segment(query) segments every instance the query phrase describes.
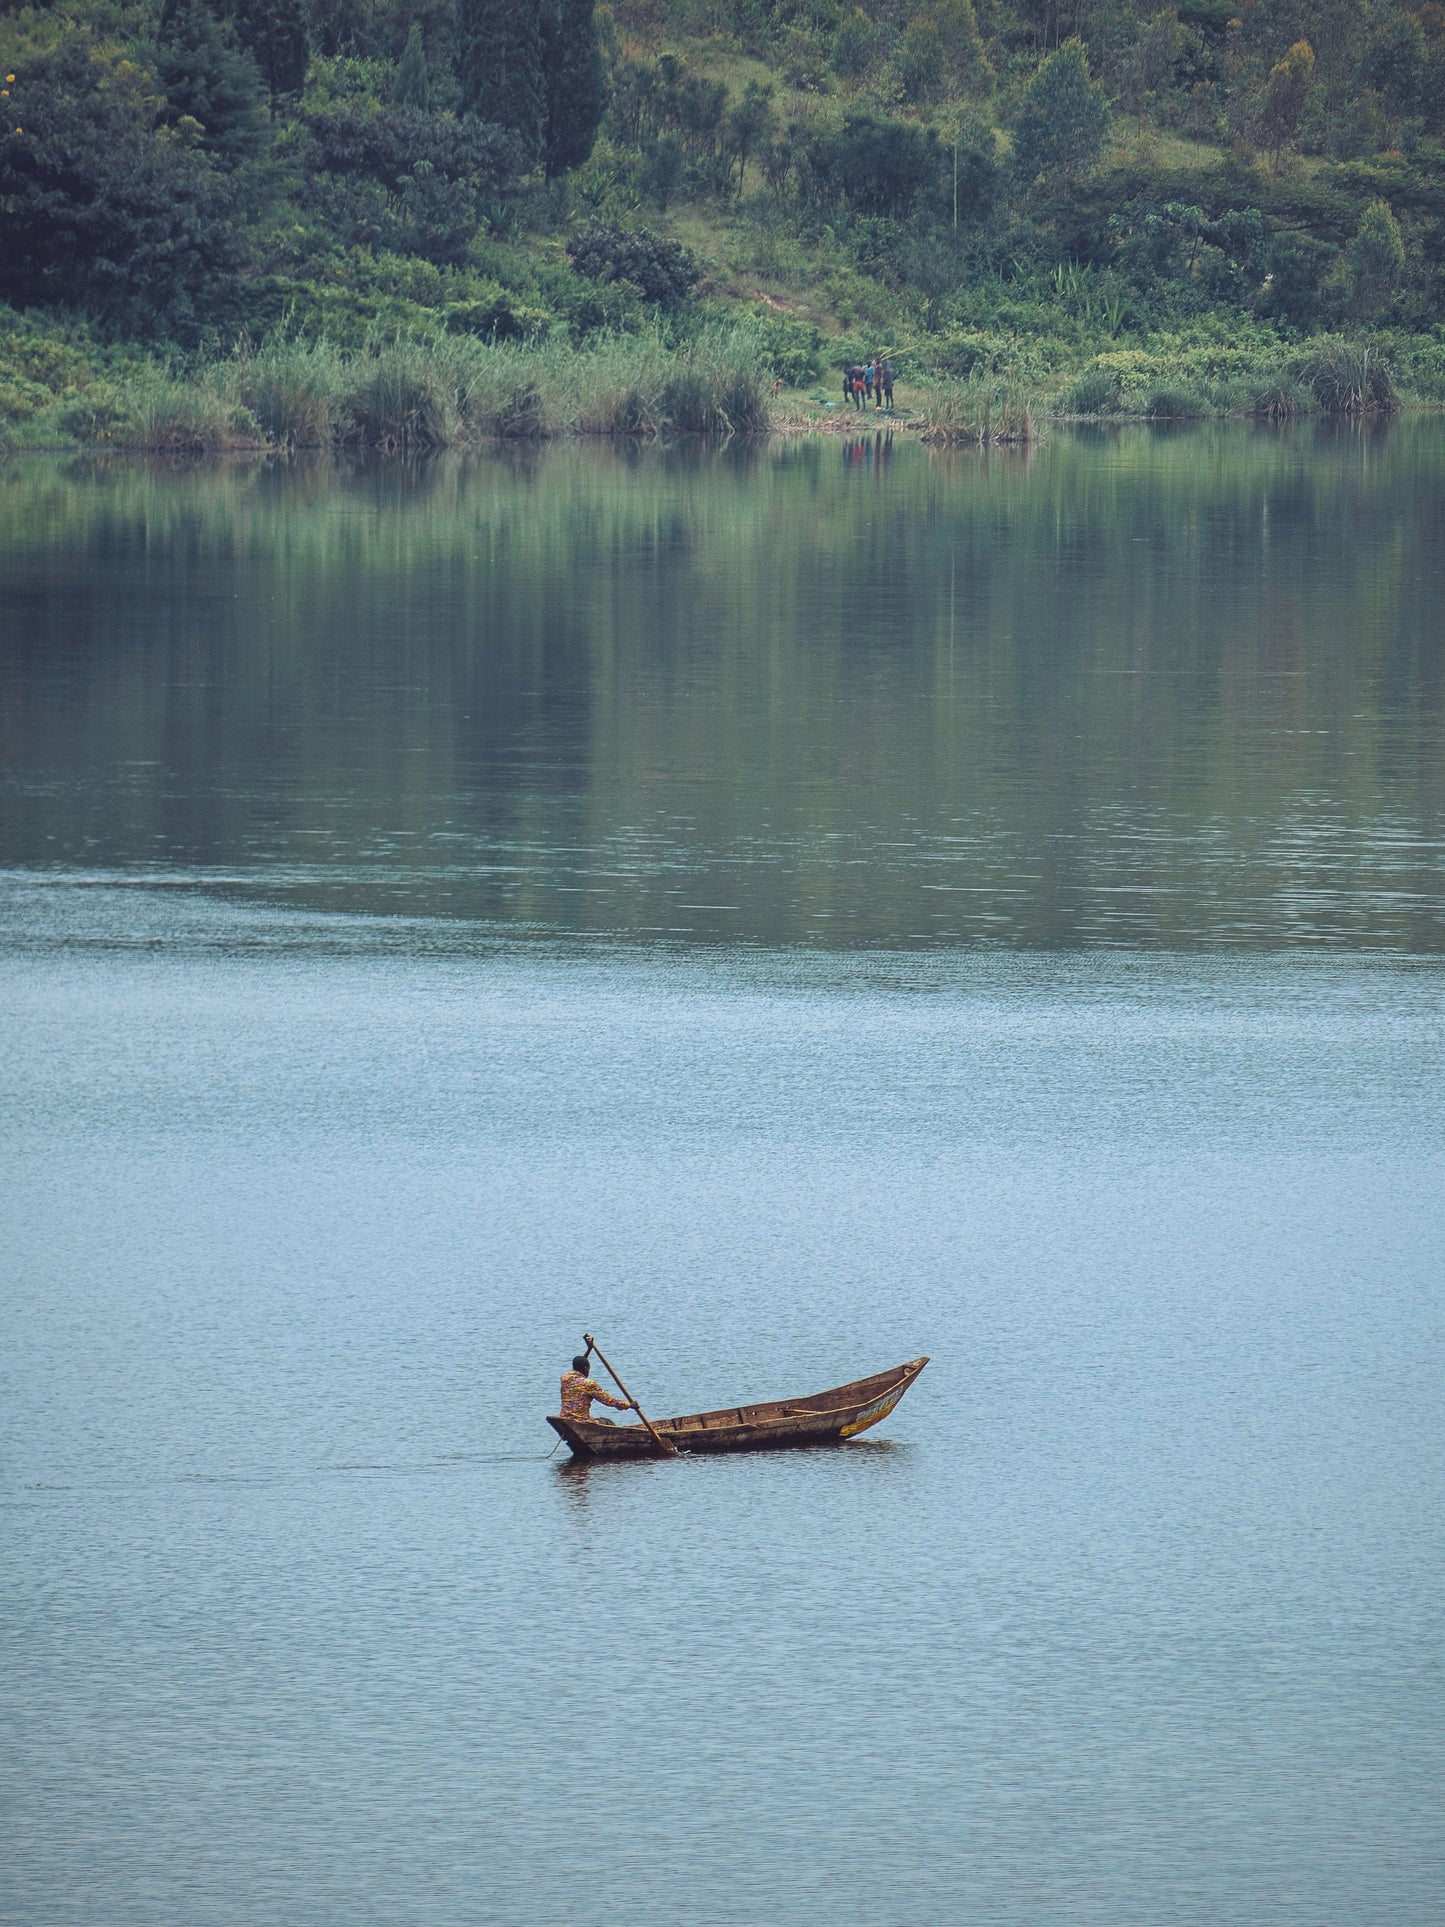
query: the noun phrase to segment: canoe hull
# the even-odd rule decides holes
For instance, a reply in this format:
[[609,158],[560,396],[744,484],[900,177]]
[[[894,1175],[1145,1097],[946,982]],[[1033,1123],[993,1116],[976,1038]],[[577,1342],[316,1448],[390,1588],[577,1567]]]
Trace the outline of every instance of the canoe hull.
[[[727,1408],[653,1421],[654,1429],[683,1453],[716,1454],[841,1444],[876,1425],[890,1414],[929,1361],[925,1356],[889,1371],[801,1399]],[[614,1425],[602,1420],[578,1421],[550,1414],[547,1420],[577,1458],[654,1458],[659,1455],[650,1434],[640,1425]]]

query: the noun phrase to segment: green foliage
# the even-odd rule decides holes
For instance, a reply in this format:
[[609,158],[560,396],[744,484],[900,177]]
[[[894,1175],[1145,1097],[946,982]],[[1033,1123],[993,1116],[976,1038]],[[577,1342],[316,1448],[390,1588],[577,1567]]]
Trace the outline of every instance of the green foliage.
[[592,150],[605,104],[605,90],[592,0],[547,0],[541,11],[542,67],[545,98],[544,166],[549,180],[586,161]]
[[765,312],[757,317],[756,328],[761,362],[771,374],[788,387],[797,388],[821,378],[824,361],[823,336],[817,327],[790,317]]
[[402,105],[385,111],[378,105],[355,105],[304,113],[300,119],[315,141],[314,165],[327,175],[374,180],[395,193],[423,167],[444,181],[460,183],[484,195],[499,195],[515,177],[517,154],[513,142],[500,128],[469,118],[460,121]]
[[165,101],[151,92],[148,72],[77,35],[27,62],[9,92],[14,118],[0,142],[0,297],[22,307],[59,303],[144,332],[160,327],[181,335],[193,330],[206,305],[226,289],[248,257],[227,180],[204,153],[167,135],[161,119]]
[[1263,145],[1270,150],[1277,167],[1281,151],[1298,137],[1303,110],[1315,77],[1316,61],[1313,49],[1307,40],[1298,40],[1270,70],[1258,118],[1258,132]]
[[[93,437],[211,445],[217,435],[423,445],[436,435],[553,432],[558,422],[630,424],[635,433],[736,412],[712,379],[667,389],[667,364],[711,324],[694,295],[705,274],[721,313],[745,311],[757,378],[806,385],[837,354],[895,344],[920,376],[969,385],[965,415],[1009,393],[1091,414],[1204,407],[1284,418],[1360,388],[1304,362],[1317,330],[1370,327],[1407,393],[1445,400],[1445,350],[1434,340],[1445,284],[1445,6],[1321,0],[1065,9],[1055,0],[887,0],[625,0],[592,13],[591,0],[211,0],[75,0],[25,8],[0,3],[0,173],[0,290],[28,308],[93,315],[109,334],[186,345],[245,338],[248,351],[187,423],[166,371],[82,360],[92,379],[57,391],[0,355],[0,412],[9,442],[58,433],[62,413]],[[380,351],[401,341],[446,361],[449,399],[405,399],[406,366]],[[585,361],[589,399],[564,406],[560,359]],[[270,352],[326,343],[336,362],[269,362]],[[466,373],[485,351],[496,408]],[[377,406],[351,408],[364,374]],[[1109,149],[1105,84],[1119,114]],[[1013,150],[994,124],[994,89]]]
[[625,229],[611,223],[593,223],[568,243],[567,254],[577,272],[596,282],[629,281],[646,300],[673,311],[687,299],[702,274],[696,259],[679,243],[661,238],[647,228]]
[[392,101],[397,106],[425,113],[432,107],[431,88],[424,41],[419,22],[413,20],[391,92]]
[[821,202],[846,205],[864,214],[905,218],[929,191],[941,198],[947,161],[936,131],[860,109],[847,113],[839,123],[817,123],[799,138],[799,161],[806,196]]
[[167,0],[160,14],[155,71],[166,98],[166,121],[184,136],[188,121],[194,125],[200,145],[226,168],[257,158],[269,144],[270,130],[261,74],[252,55],[229,46],[206,0]]
[[1427,44],[1419,15],[1387,8],[1377,16],[1378,22],[1369,38],[1360,67],[1360,77],[1366,87],[1380,95],[1388,111],[1397,115],[1410,115],[1420,108],[1428,61]]
[[1328,414],[1347,415],[1393,412],[1400,404],[1392,369],[1387,359],[1372,346],[1335,337],[1322,339],[1313,351],[1293,364],[1291,374],[1311,390],[1319,407]]
[[967,89],[982,94],[988,92],[993,80],[993,72],[982,39],[973,0],[934,0],[928,15],[938,30],[943,64],[942,71],[945,83],[953,89]]
[[310,52],[302,0],[231,0],[233,22],[239,43],[252,54],[269,90],[272,102],[299,95],[304,87]]
[[1089,78],[1083,44],[1071,39],[1044,61],[1027,87],[1012,126],[1015,168],[1021,181],[1029,185],[1045,175],[1067,178],[1087,173],[1099,157],[1109,125],[1109,111],[1102,87]]
[[1161,94],[1172,83],[1176,66],[1188,42],[1188,32],[1180,22],[1177,9],[1169,7],[1140,25],[1118,64],[1118,105],[1135,115],[1141,127],[1148,112],[1158,107]]
[[1210,412],[1209,403],[1196,391],[1186,387],[1166,384],[1153,389],[1144,402],[1142,413],[1152,420],[1186,420],[1202,418]]
[[534,164],[542,158],[546,118],[546,85],[544,76],[541,13],[534,0],[456,0],[456,67],[463,110],[480,120],[509,130],[516,138],[518,150],[526,165]]
[[1068,392],[1064,401],[1065,412],[1091,416],[1112,413],[1118,408],[1120,395],[1117,371],[1095,368],[1084,373]]
[[829,54],[830,64],[837,73],[847,79],[857,79],[868,71],[878,58],[879,49],[877,29],[862,8],[855,6],[842,20],[834,35]]
[[910,23],[894,55],[894,66],[907,100],[917,103],[934,99],[940,94],[945,83],[943,42],[936,20],[921,15]]
[[1375,198],[1365,210],[1356,233],[1347,250],[1352,287],[1350,304],[1352,317],[1357,320],[1374,320],[1397,288],[1405,272],[1406,254],[1399,224],[1389,206],[1383,199]]

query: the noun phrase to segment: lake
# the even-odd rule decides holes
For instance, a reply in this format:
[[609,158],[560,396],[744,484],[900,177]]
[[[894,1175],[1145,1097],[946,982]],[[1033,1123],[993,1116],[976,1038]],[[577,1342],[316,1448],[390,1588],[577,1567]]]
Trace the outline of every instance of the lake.
[[[1059,432],[1030,451],[940,454],[878,434],[716,449],[555,448],[409,466],[15,461],[0,467],[0,1508],[0,1919],[35,1927],[694,1920],[716,1927],[938,1922],[1435,1927],[1445,1875],[1445,1402],[1445,423],[1413,417],[1380,429]],[[550,1454],[558,1376],[587,1328],[656,1413],[810,1392],[927,1351],[933,1363],[886,1425],[843,1450],[588,1468]]]

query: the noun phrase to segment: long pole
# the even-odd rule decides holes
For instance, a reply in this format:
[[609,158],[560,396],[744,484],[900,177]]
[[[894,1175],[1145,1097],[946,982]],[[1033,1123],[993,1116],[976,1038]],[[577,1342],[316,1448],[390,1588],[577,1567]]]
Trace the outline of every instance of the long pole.
[[584,1338],[590,1351],[594,1352],[631,1406],[636,1411],[641,1422],[663,1456],[677,1456],[677,1448],[672,1442],[662,1438],[645,1416],[620,1378],[590,1334],[584,1333]]

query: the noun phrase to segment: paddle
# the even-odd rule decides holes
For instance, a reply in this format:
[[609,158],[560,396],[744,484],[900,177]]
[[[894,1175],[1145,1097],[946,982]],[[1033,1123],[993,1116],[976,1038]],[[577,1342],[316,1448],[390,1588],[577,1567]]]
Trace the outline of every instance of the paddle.
[[662,1456],[677,1456],[677,1448],[672,1442],[661,1437],[642,1412],[636,1402],[590,1334],[583,1333],[589,1351],[594,1352],[614,1380],[618,1388],[637,1414],[643,1426],[650,1435]]

